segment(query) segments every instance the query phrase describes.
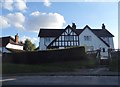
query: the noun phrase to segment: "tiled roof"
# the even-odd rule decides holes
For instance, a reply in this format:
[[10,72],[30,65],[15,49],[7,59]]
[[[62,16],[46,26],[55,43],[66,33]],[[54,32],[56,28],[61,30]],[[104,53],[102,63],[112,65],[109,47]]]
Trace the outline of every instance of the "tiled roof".
[[64,30],[65,29],[40,29],[40,31],[38,35],[38,37],[56,37],[60,35]]
[[[64,30],[65,29],[40,29],[40,31],[38,35],[38,37],[56,37],[60,35]],[[91,29],[92,32],[99,37],[114,37],[114,35],[113,35],[106,29]],[[75,30],[77,34],[81,34],[84,29],[77,29]]]
[[69,25],[64,29],[40,29],[40,33],[39,31],[38,37],[54,37],[56,38],[63,33],[61,32],[65,32],[63,31],[68,27],[70,27],[76,34],[80,35],[82,32],[83,31],[85,30],[83,29],[89,28],[95,35],[109,47],[109,45],[102,39],[99,37],[114,37],[114,35],[113,35],[106,29],[92,29],[87,25],[82,29],[74,29],[70,26]]
[[0,37],[0,47],[4,47],[9,43],[17,45],[19,45],[23,46],[23,44],[19,42],[18,44],[15,43],[15,39],[10,36],[6,36],[8,37]]

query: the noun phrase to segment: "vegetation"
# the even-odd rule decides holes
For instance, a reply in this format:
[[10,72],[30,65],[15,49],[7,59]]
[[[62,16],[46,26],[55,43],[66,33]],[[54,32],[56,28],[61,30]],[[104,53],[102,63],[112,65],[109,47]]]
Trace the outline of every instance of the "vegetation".
[[47,63],[36,65],[21,64],[3,63],[2,67],[3,71],[2,69],[3,74],[10,74],[25,73],[33,73],[48,72],[64,72],[75,71],[82,68],[94,68],[95,66],[95,61],[87,60],[88,61],[83,60],[85,61],[73,61],[61,62],[51,63]]
[[120,64],[119,65],[120,60],[119,55],[120,55],[120,51],[113,53],[112,57],[110,61],[109,68],[111,71],[116,71],[120,72],[120,68],[119,70]]
[[35,48],[35,44],[34,44],[28,39],[26,39],[25,42],[24,46],[24,50],[29,51],[34,51],[36,47]]

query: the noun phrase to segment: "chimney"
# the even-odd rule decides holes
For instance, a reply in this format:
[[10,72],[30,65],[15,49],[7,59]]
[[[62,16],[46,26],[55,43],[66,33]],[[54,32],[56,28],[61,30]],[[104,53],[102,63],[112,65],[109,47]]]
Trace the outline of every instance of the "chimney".
[[15,43],[18,44],[18,38],[19,40],[18,32],[15,36]]
[[102,27],[102,29],[105,29],[105,26],[103,22]]
[[72,28],[75,29],[76,29],[76,27],[75,23],[72,23]]

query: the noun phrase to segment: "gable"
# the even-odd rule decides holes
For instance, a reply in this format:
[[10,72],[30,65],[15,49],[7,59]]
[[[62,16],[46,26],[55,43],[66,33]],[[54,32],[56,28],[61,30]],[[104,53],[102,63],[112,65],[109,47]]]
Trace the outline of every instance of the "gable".
[[73,29],[69,26],[67,26],[61,34],[62,35],[60,35],[53,40],[48,46],[48,48],[53,47],[63,47],[74,46],[78,46],[79,44],[79,38],[78,40],[79,37]]
[[[90,36],[95,37],[95,36],[103,43],[108,47],[109,47],[109,44],[108,44],[102,39],[94,33],[90,27],[86,26],[83,31],[80,35],[82,35],[83,32],[85,34],[83,35]],[[96,43],[96,42],[95,41],[95,43]]]

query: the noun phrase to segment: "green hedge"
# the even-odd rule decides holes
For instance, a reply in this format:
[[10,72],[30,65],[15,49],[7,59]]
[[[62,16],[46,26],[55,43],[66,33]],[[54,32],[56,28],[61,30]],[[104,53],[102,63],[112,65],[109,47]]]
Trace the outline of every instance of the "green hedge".
[[76,48],[72,48],[62,49],[54,50],[38,51],[28,52],[12,53],[7,53],[3,54],[3,62],[6,63],[11,63],[26,64],[39,64],[47,62],[54,62],[67,61],[78,60],[82,60],[86,59],[86,57],[85,48],[83,47],[74,47]]

